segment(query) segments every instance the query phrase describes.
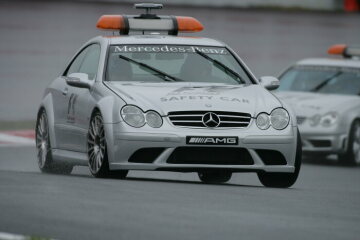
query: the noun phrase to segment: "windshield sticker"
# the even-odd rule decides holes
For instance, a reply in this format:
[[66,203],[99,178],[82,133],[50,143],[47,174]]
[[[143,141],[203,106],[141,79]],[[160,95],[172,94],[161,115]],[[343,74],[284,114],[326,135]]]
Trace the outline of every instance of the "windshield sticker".
[[120,46],[117,46],[113,47],[113,52],[116,53],[137,53],[141,52],[146,53],[196,53],[196,50],[203,52],[201,53],[210,54],[226,55],[230,53],[224,48],[211,47],[195,46],[190,46],[158,45],[154,45],[156,46],[148,45],[143,45],[139,46],[133,45],[124,45]]
[[174,102],[188,100],[218,100],[228,102],[233,102],[249,104],[249,100],[248,99],[240,98],[229,97],[209,96],[204,95],[202,96],[178,96],[164,97],[160,98],[160,101],[163,102]]

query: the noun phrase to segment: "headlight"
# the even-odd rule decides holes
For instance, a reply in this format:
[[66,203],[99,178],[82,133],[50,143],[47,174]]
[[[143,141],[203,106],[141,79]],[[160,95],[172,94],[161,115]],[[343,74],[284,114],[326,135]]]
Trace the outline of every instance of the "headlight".
[[338,121],[338,113],[334,112],[330,112],[323,115],[317,114],[309,118],[309,122],[310,126],[314,127],[320,124],[325,127],[329,127],[337,123]]
[[157,128],[161,127],[162,123],[162,118],[157,112],[153,111],[149,111],[145,113],[146,122],[150,127]]
[[121,110],[121,115],[125,122],[131,126],[138,128],[144,126],[145,122],[145,118],[144,114],[141,109],[135,106],[130,106],[124,106]]
[[338,119],[338,114],[335,112],[329,112],[322,116],[320,123],[321,125],[325,127],[329,127],[337,123]]
[[257,117],[256,120],[256,124],[260,129],[265,130],[269,128],[270,126],[270,118],[268,114],[264,113],[260,113]]
[[287,127],[289,123],[290,119],[288,112],[285,109],[281,108],[277,108],[272,111],[270,117],[272,127],[278,130],[281,130]]
[[317,114],[309,118],[309,125],[315,127],[313,126],[317,126],[319,124],[322,117],[320,114]]

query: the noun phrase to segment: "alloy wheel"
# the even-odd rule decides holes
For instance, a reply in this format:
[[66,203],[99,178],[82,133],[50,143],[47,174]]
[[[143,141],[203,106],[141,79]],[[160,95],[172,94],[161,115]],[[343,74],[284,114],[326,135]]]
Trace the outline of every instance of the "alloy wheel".
[[50,151],[49,140],[48,123],[47,118],[45,113],[43,112],[39,117],[36,129],[36,143],[38,162],[39,167],[41,170],[45,166],[49,151]]
[[88,139],[88,150],[89,164],[91,172],[95,174],[98,173],[102,165],[103,165],[106,152],[106,143],[104,130],[103,123],[102,119],[100,115],[95,115],[91,121],[90,124]]

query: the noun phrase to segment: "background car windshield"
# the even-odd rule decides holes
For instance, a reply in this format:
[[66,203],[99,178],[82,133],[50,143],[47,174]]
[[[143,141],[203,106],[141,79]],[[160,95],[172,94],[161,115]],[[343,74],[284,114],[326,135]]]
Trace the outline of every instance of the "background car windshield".
[[280,91],[296,91],[313,92],[335,94],[358,95],[360,94],[360,69],[352,68],[324,67],[312,66],[298,66],[294,67],[285,73],[280,79],[281,83],[278,89]]
[[[206,82],[232,84],[252,83],[249,77],[243,68],[226,48],[218,47],[187,46],[171,45],[118,45],[116,46],[111,46],[108,60],[106,77],[107,81],[133,81],[156,82],[164,82],[164,76],[158,72],[151,71],[149,68],[140,65],[134,62],[143,63],[164,73],[177,79],[169,79],[167,80],[193,82]],[[211,58],[220,62],[230,69],[238,74],[242,80],[238,79],[228,71],[197,53],[196,50],[200,51]],[[126,58],[121,58],[122,55]],[[128,61],[130,59],[135,61]]]

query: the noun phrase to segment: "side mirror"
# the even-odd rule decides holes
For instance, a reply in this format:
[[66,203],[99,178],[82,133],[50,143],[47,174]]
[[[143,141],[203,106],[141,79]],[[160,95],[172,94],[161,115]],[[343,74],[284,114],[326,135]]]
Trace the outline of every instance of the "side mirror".
[[90,89],[92,84],[88,77],[88,74],[82,73],[73,73],[66,77],[66,82],[68,85],[80,88],[86,88]]
[[259,81],[261,86],[262,85],[265,88],[269,90],[273,90],[277,89],[280,85],[280,81],[276,78],[271,76],[262,76],[264,77],[260,77]]

